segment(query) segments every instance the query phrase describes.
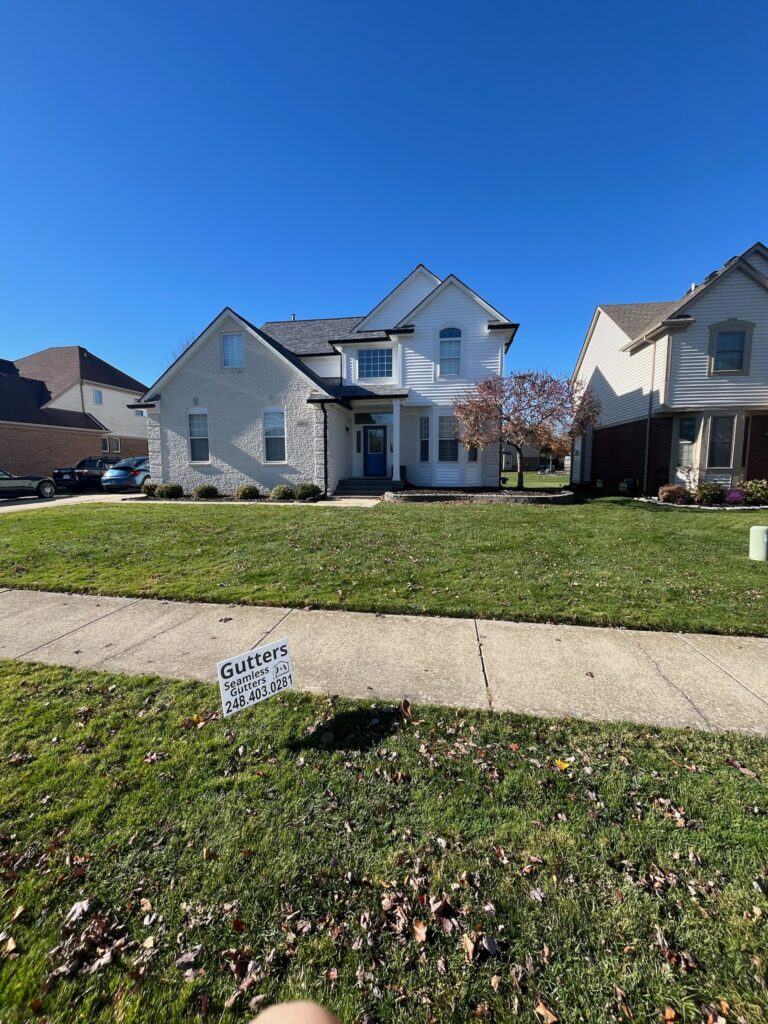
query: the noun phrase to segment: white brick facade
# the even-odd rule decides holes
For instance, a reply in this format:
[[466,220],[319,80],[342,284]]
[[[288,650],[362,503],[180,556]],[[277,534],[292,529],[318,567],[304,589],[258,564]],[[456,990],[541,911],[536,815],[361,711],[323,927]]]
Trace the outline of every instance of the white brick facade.
[[[181,370],[162,384],[161,398],[149,419],[149,449],[152,480],[182,484],[186,494],[201,483],[212,483],[225,495],[243,483],[257,483],[264,492],[281,483],[313,482],[323,487],[322,414],[319,408],[306,402],[313,388],[311,381],[255,337],[245,333],[237,322],[227,317],[195,345]],[[286,464],[265,462],[263,416],[265,409],[284,409],[286,433]],[[208,465],[190,462],[188,415],[196,410],[207,410],[210,457]],[[221,357],[221,333],[244,333],[243,369],[223,369]]]

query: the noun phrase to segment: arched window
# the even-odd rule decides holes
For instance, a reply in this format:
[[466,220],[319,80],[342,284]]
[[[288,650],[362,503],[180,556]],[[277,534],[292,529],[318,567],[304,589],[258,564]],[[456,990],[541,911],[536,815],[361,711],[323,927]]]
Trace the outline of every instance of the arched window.
[[461,350],[461,330],[454,327],[448,327],[439,331],[439,376],[451,375],[458,376],[460,372]]

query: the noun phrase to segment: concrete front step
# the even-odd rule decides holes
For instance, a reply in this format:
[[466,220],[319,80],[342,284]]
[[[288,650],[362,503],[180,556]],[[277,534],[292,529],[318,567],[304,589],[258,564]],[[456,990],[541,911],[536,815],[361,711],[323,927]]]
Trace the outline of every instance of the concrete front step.
[[380,496],[389,490],[401,489],[403,485],[401,481],[395,482],[386,478],[350,478],[339,481],[334,492],[334,496]]

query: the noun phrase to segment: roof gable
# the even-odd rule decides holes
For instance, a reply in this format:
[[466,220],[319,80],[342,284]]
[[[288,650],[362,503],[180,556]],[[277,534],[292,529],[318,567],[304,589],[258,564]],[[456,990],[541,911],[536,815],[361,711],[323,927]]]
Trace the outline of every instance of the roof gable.
[[483,299],[472,289],[454,275],[450,274],[401,319],[394,327],[397,328],[409,325],[412,321],[427,305],[431,303],[449,287],[453,286],[459,288],[464,294],[482,307],[492,319],[501,322],[508,323],[508,318],[498,310]]
[[293,353],[282,344],[229,307],[225,307],[187,347],[181,355],[170,365],[150,388],[146,389],[141,402],[155,401],[161,394],[154,394],[177,374],[189,360],[194,350],[197,350],[226,318],[232,318],[248,334],[261,344],[273,351],[276,356],[299,372],[322,391],[327,392],[323,380],[311,370]]
[[414,307],[440,283],[440,279],[420,263],[366,315],[355,327],[353,331],[367,331],[391,328],[407,310]]

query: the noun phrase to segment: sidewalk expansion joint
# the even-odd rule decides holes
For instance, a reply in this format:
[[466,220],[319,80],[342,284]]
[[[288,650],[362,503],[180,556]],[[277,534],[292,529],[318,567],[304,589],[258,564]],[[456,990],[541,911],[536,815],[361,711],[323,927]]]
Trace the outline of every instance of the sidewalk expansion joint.
[[768,708],[768,702],[745,683],[717,661],[700,649],[682,633],[676,633],[678,637],[699,655],[704,658],[734,681],[738,685],[753,696],[764,705]]
[[137,598],[130,601],[129,603],[98,616],[74,628],[69,630],[58,636],[48,639],[44,642],[33,647],[17,655],[14,660],[20,660],[37,651],[45,647],[92,625],[108,617],[116,614],[132,606],[141,600],[141,598]]
[[473,619],[481,669],[483,676],[489,708],[493,711],[493,700],[492,691],[489,682],[484,658],[482,641],[480,637],[477,620]]

